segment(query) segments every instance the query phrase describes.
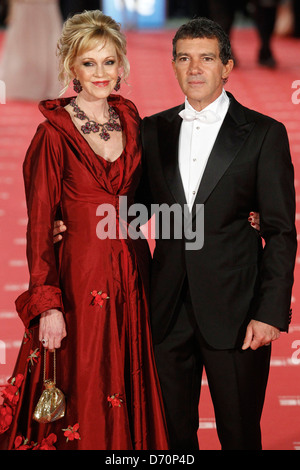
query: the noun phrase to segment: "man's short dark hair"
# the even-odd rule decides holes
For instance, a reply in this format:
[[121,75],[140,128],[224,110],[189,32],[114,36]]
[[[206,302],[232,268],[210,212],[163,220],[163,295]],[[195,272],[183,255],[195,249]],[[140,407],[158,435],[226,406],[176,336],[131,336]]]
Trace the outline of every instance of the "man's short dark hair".
[[182,25],[178,30],[175,35],[173,39],[173,56],[174,62],[176,59],[176,44],[179,39],[186,39],[207,38],[212,39],[216,38],[218,40],[220,53],[220,58],[223,64],[227,64],[229,59],[233,59],[230,41],[228,36],[223,29],[219,24],[213,21],[203,17],[191,19],[188,23]]

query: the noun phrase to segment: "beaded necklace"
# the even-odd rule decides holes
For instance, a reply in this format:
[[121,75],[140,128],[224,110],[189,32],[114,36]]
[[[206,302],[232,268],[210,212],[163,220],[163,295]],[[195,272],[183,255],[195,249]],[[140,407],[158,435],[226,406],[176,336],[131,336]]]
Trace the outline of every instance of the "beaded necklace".
[[76,115],[73,115],[81,120],[88,120],[85,124],[81,126],[81,129],[84,134],[89,134],[90,132],[99,133],[100,138],[105,141],[109,140],[111,136],[110,136],[109,132],[115,131],[119,132],[123,130],[120,124],[116,122],[119,118],[118,114],[116,112],[110,105],[108,109],[109,115],[109,119],[107,123],[101,124],[89,119],[85,112],[80,109],[76,102],[76,98],[75,97],[71,99],[70,104],[73,108]]

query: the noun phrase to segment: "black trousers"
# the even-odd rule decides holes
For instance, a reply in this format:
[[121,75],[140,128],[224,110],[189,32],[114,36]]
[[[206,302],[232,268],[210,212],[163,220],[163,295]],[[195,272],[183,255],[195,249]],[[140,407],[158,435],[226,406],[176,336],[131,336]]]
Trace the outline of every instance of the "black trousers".
[[205,368],[214,409],[218,436],[223,450],[261,450],[262,446],[261,441],[260,423],[269,371],[271,347],[263,347],[255,351],[250,349],[245,351],[240,349],[226,350],[213,349],[205,342],[197,326],[187,286],[183,291],[172,326],[168,334],[162,342],[154,346],[156,362],[162,390],[170,439],[171,450],[199,450],[197,435],[199,424],[199,401],[203,368]]

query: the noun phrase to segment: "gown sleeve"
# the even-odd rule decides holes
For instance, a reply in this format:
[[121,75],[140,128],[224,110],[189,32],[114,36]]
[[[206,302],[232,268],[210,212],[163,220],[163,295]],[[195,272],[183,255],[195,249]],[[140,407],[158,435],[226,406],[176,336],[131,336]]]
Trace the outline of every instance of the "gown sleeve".
[[23,172],[28,215],[27,238],[27,258],[30,277],[29,288],[16,299],[16,309],[26,328],[28,328],[32,320],[45,311],[54,308],[63,311],[63,306],[55,255],[53,240],[53,225],[56,212],[60,202],[62,173],[62,154],[56,129],[46,122],[39,126],[26,154],[23,166]]

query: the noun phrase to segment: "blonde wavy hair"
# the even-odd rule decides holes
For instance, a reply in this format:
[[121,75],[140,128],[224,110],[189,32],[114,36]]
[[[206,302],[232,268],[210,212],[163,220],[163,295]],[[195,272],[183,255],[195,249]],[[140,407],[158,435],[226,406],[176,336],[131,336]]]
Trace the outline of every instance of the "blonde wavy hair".
[[75,15],[66,20],[63,26],[62,33],[57,45],[57,53],[59,61],[59,79],[64,87],[60,95],[65,92],[74,76],[71,70],[75,59],[77,56],[94,47],[97,41],[102,40],[111,40],[115,46],[119,63],[123,70],[121,79],[127,80],[130,70],[129,62],[126,56],[127,50],[127,43],[124,34],[122,33],[120,24],[110,17],[104,14],[99,10],[93,10],[83,12]]

